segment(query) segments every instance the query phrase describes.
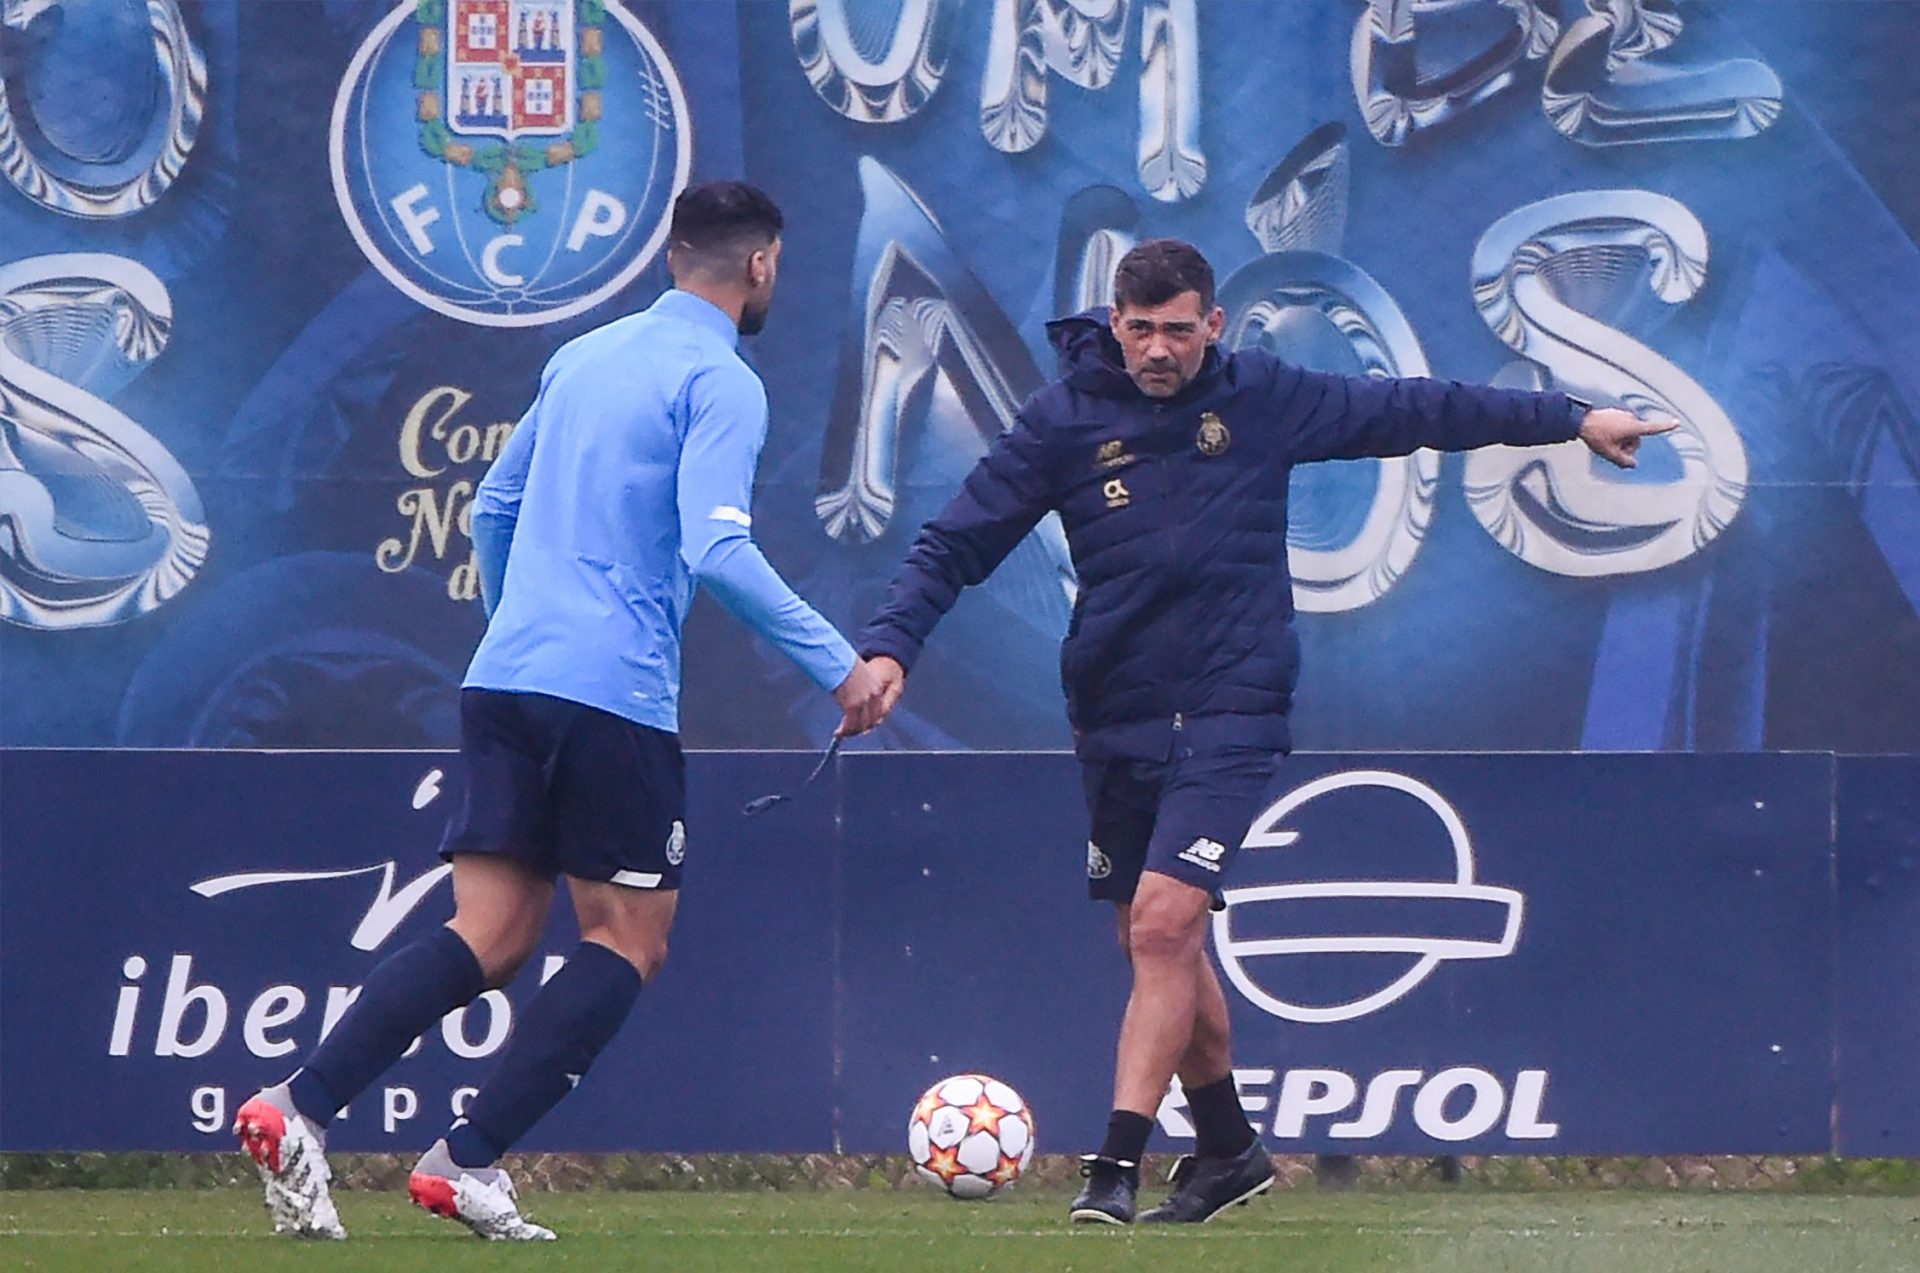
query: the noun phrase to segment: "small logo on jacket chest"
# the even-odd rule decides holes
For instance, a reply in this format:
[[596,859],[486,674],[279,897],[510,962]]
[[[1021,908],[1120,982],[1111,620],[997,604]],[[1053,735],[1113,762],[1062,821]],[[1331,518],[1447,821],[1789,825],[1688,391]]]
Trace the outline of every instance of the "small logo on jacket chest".
[[1126,507],[1130,504],[1131,496],[1122,478],[1115,477],[1107,480],[1103,488],[1107,509],[1112,510]]
[[1096,466],[1101,469],[1109,469],[1131,463],[1137,458],[1127,451],[1124,442],[1120,439],[1111,439],[1100,444],[1096,454]]
[[1195,441],[1197,449],[1205,456],[1210,458],[1219,456],[1229,448],[1232,439],[1230,430],[1216,413],[1209,411],[1202,414]]

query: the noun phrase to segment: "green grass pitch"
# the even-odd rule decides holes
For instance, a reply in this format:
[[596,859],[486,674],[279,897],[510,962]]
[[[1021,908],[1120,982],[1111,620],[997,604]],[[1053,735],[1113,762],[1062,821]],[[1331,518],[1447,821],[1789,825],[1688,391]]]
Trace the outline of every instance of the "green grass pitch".
[[394,1195],[344,1191],[338,1198],[353,1239],[340,1245],[275,1239],[253,1190],[221,1190],[15,1191],[0,1195],[0,1267],[10,1270],[249,1270],[342,1270],[651,1269],[697,1271],[867,1270],[906,1273],[922,1270],[1272,1270],[1575,1271],[1592,1270],[1815,1271],[1920,1269],[1920,1199],[1900,1197],[1599,1193],[1276,1193],[1199,1228],[1169,1231],[1071,1227],[1064,1220],[1067,1193],[1017,1190],[986,1203],[961,1204],[921,1191],[537,1194],[524,1199],[526,1213],[559,1231],[559,1243],[508,1247],[482,1244],[448,1222],[433,1220]]

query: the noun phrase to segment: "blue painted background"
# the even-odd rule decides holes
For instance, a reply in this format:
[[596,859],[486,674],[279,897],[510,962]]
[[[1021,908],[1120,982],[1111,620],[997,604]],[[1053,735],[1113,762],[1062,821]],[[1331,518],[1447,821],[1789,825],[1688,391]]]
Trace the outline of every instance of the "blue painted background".
[[[1706,235],[1701,279],[1689,300],[1658,303],[1644,282],[1567,297],[1674,367],[1725,413],[1747,467],[1745,494],[1723,531],[1685,558],[1651,570],[1574,577],[1530,564],[1496,543],[1468,508],[1462,459],[1441,462],[1419,554],[1381,596],[1301,619],[1306,661],[1295,734],[1315,748],[1893,751],[1920,749],[1920,505],[1915,504],[1920,185],[1898,157],[1920,123],[1920,99],[1902,60],[1917,18],[1905,3],[1679,3],[1677,36],[1650,53],[1619,31],[1621,63],[1652,57],[1684,94],[1707,94],[1726,65],[1777,85],[1778,110],[1756,134],[1590,146],[1560,133],[1542,104],[1548,55],[1518,61],[1505,89],[1392,147],[1372,137],[1352,80],[1358,0],[1201,3],[1189,28],[1203,186],[1163,200],[1138,173],[1144,33],[1162,0],[1125,5],[1107,85],[1093,90],[1049,71],[1045,135],[1020,154],[994,149],[979,122],[996,6],[977,0],[937,5],[937,76],[890,120],[851,120],[814,89],[789,5],[649,0],[579,9],[605,39],[601,148],[525,174],[538,207],[512,228],[479,214],[490,178],[419,151],[414,33],[446,9],[343,0],[155,5],[203,65],[192,145],[144,197],[87,217],[60,210],[20,167],[30,161],[82,188],[136,167],[169,95],[156,81],[147,6],[127,0],[62,0],[1,31],[12,131],[0,151],[0,268],[12,268],[0,320],[0,417],[13,432],[0,511],[18,530],[43,490],[55,523],[34,533],[93,561],[143,524],[137,483],[88,448],[137,427],[178,464],[202,506],[203,551],[155,594],[101,621],[48,617],[73,595],[113,587],[111,565],[56,580],[13,538],[0,553],[0,744],[78,746],[452,746],[454,688],[480,631],[459,509],[486,462],[430,434],[513,422],[559,342],[648,302],[665,283],[657,258],[614,297],[556,321],[504,328],[443,314],[398,290],[377,265],[409,250],[391,201],[417,180],[448,289],[473,279],[484,233],[509,231],[538,246],[607,194],[640,226],[666,205],[653,158],[688,140],[693,178],[747,175],[783,201],[791,224],[774,322],[749,347],[774,404],[755,525],[774,562],[844,628],[864,623],[912,536],[1003,420],[950,347],[903,407],[892,513],[876,541],[830,535],[813,502],[838,483],[836,454],[858,419],[871,263],[856,243],[921,234],[932,282],[1015,401],[1049,373],[1040,327],[1073,289],[1073,238],[1095,223],[1194,239],[1227,275],[1261,256],[1245,207],[1299,142],[1324,126],[1340,135],[1349,189],[1319,247],[1368,274],[1403,313],[1433,374],[1480,380],[1515,372],[1470,291],[1474,246],[1499,217],[1580,191],[1633,191],[1678,201]],[[1064,746],[1055,659],[1065,600],[1036,549],[952,614],[878,748]],[[832,708],[765,647],[704,601],[689,626],[686,737],[723,749],[815,745]],[[1295,474],[1295,554],[1351,536],[1375,481],[1367,465]],[[149,270],[171,308],[159,339],[132,353],[115,345],[111,297]],[[1499,37],[1514,13],[1489,1],[1415,40],[1428,72]],[[893,0],[822,0],[861,56],[877,58],[906,12]],[[64,269],[101,287],[53,326],[40,287]],[[335,134],[375,142],[371,186],[332,174]],[[1351,367],[1354,358],[1308,332],[1283,353]],[[56,378],[59,429],[28,409],[46,387],[31,372]],[[924,215],[871,200],[861,163],[880,189],[910,191]],[[1647,353],[1629,353],[1601,392],[1629,392]],[[1586,5],[1537,0],[1564,35]],[[1671,479],[1678,460],[1654,447],[1647,480]],[[410,416],[424,432],[410,472],[402,443]],[[524,273],[535,249],[512,247],[499,260]],[[395,64],[364,94],[354,70]],[[644,82],[641,30],[658,50]],[[107,263],[48,265],[75,252]]]

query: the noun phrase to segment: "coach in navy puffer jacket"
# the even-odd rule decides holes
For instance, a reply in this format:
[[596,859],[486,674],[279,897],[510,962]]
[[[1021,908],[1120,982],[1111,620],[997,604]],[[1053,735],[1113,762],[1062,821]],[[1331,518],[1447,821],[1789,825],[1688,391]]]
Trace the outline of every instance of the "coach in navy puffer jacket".
[[923,642],[963,587],[982,581],[1048,511],[1060,511],[1080,584],[1061,663],[1090,815],[1088,895],[1115,904],[1134,983],[1120,1039],[1107,1139],[1084,1163],[1086,1184],[1069,1209],[1075,1222],[1132,1223],[1141,1157],[1171,1078],[1181,1078],[1195,1130],[1195,1153],[1178,1172],[1174,1196],[1138,1217],[1142,1223],[1199,1223],[1271,1186],[1275,1169],[1242,1112],[1231,1072],[1229,1013],[1204,947],[1207,913],[1259,808],[1270,798],[1276,758],[1289,748],[1287,721],[1299,660],[1286,551],[1288,477],[1292,466],[1310,461],[1582,438],[1600,455],[1629,466],[1641,436],[1667,429],[1616,409],[1589,410],[1563,395],[1491,389],[1424,379],[1372,380],[1305,371],[1260,352],[1222,353],[1211,267],[1191,245],[1158,239],[1129,250],[1115,273],[1116,312],[1093,311],[1049,325],[1064,375],[1028,401],[943,512],[922,530],[882,610],[861,637],[892,705]]
[[1084,758],[1166,759],[1177,748],[1241,744],[1288,750],[1287,717],[1300,662],[1286,545],[1289,468],[1323,459],[1403,456],[1421,448],[1459,451],[1492,443],[1543,444],[1575,438],[1585,408],[1563,395],[1496,389],[1429,379],[1367,379],[1303,370],[1261,351],[1208,351],[1198,376],[1171,398],[1152,399],[1130,378],[1104,308],[1050,323],[1063,377],[1033,395],[945,509],[920,534],[881,611],[860,638],[862,654],[890,656],[907,669],[962,587],[981,582],[1047,512],[1058,510],[1065,526],[1079,588],[1062,654],[1062,677],[1078,752]]

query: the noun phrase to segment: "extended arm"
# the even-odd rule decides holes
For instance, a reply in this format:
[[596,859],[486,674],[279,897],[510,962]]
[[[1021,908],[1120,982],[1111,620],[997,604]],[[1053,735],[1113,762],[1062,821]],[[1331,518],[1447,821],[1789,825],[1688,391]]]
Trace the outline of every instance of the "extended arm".
[[[1407,455],[1419,449],[1465,450],[1496,443],[1523,446],[1561,442],[1577,437],[1587,408],[1566,395],[1497,388],[1424,378],[1370,378],[1287,368],[1276,391],[1285,399],[1281,410],[1296,421],[1293,462]],[[1288,373],[1298,377],[1288,388]]]
[[689,427],[682,450],[677,481],[682,556],[697,583],[711,590],[727,609],[774,644],[823,689],[834,690],[847,680],[855,662],[851,647],[836,629],[791,590],[751,539],[749,511],[755,470],[766,432],[767,413],[763,387],[742,367],[717,367],[699,372],[688,386]]
[[1468,450],[1496,443],[1517,446],[1545,445],[1579,438],[1596,454],[1621,468],[1634,468],[1640,439],[1676,428],[1674,420],[1644,421],[1629,411],[1611,407],[1598,408],[1563,393],[1507,389],[1422,378],[1368,378],[1302,371],[1292,389],[1280,388],[1288,409],[1300,412],[1292,459],[1296,464],[1316,460],[1409,455],[1417,449]]
[[963,588],[982,582],[1052,508],[1053,494],[1040,436],[1022,416],[994,442],[941,513],[924,526],[890,587],[886,602],[860,635],[860,648],[865,657],[889,657],[905,669],[910,669],[935,625],[954,604]]

